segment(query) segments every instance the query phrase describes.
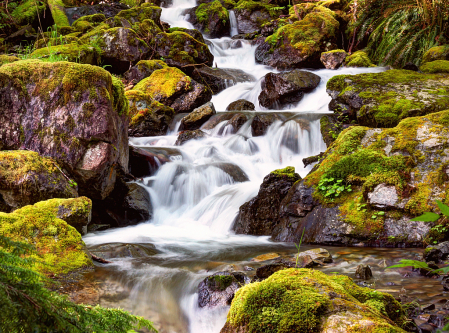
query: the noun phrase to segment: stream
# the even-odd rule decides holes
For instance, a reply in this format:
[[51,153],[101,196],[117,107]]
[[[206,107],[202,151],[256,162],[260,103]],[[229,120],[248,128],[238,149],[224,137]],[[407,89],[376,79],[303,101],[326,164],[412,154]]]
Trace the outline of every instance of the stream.
[[[104,244],[117,243],[135,244],[158,253],[134,258],[117,258],[110,264],[98,266],[87,278],[98,282],[99,303],[104,306],[120,307],[152,320],[161,333],[218,333],[225,323],[229,306],[210,309],[198,307],[197,287],[201,280],[215,272],[228,269],[243,270],[260,267],[263,263],[250,260],[263,253],[276,252],[281,256],[290,257],[296,252],[295,244],[273,243],[266,237],[235,235],[230,230],[241,205],[255,196],[264,177],[271,171],[291,165],[304,178],[313,166],[303,167],[302,158],[318,154],[326,149],[320,133],[320,117],[329,112],[328,105],[331,99],[325,89],[327,80],[335,75],[382,71],[386,68],[345,68],[337,70],[313,70],[321,79],[321,83],[313,92],[306,94],[299,103],[286,106],[283,110],[267,110],[260,106],[257,98],[261,90],[260,81],[266,73],[277,71],[256,63],[254,57],[256,46],[252,46],[250,41],[240,40],[240,47],[229,37],[208,40],[217,67],[241,69],[256,78],[256,82],[245,82],[231,86],[212,98],[219,118],[230,103],[241,98],[251,101],[259,111],[249,113],[249,120],[235,134],[225,119],[212,126],[213,117],[203,127],[210,136],[200,140],[192,140],[181,146],[175,146],[180,119],[178,116],[168,135],[159,137],[130,138],[130,144],[169,156],[171,162],[161,165],[156,174],[138,182],[149,191],[154,211],[152,220],[138,225],[86,234],[84,241],[91,250]],[[422,253],[422,249],[389,249],[326,247],[334,258],[334,262],[320,269],[327,273],[341,273],[353,276],[357,265],[362,263],[371,265],[375,279],[370,281],[371,287],[397,295],[405,290],[409,296],[422,302],[445,302],[446,296],[438,280],[421,277],[414,273],[408,278],[409,270],[384,270],[401,259],[415,259]],[[193,28],[182,14],[183,10],[196,6],[195,0],[174,0],[171,8],[163,8],[161,20],[178,27]],[[273,123],[264,136],[252,137],[250,124],[253,116],[260,112],[281,112],[284,120]],[[231,35],[237,34],[235,15],[231,13]],[[244,173],[248,180],[243,182],[234,175]],[[301,250],[314,248],[303,244]]]

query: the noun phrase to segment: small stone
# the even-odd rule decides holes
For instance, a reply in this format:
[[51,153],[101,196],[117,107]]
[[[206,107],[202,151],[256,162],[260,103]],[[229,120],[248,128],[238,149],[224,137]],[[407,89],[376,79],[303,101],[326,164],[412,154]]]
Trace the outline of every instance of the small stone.
[[272,260],[280,257],[279,254],[275,253],[270,253],[266,254],[260,255],[252,259],[252,261],[256,261],[258,262]]
[[371,269],[369,265],[367,265],[361,264],[357,266],[355,274],[355,277],[358,279],[368,280],[372,278],[373,276]]
[[343,50],[333,50],[335,51],[325,52],[321,53],[320,62],[324,65],[326,69],[336,69],[340,67],[344,62],[348,54]]
[[385,184],[380,184],[375,187],[373,192],[368,193],[368,200],[369,204],[375,208],[379,209],[394,208],[398,201],[398,197],[395,186],[388,186]]
[[189,130],[194,130],[198,129],[211,117],[216,114],[216,112],[213,103],[209,102],[195,109],[191,113],[186,116],[182,118],[180,126],[178,131]]
[[435,309],[435,304],[425,304],[427,305],[423,305],[422,308],[423,311],[430,311]]
[[227,106],[226,111],[253,111],[256,109],[255,108],[254,104],[244,99],[240,99],[231,103]]

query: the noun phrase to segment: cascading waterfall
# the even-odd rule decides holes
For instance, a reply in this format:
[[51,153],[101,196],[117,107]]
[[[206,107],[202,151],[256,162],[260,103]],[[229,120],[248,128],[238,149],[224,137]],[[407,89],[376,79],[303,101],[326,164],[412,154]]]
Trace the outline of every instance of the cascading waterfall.
[[[130,138],[130,145],[163,149],[170,155],[171,162],[163,164],[155,175],[138,182],[149,191],[154,210],[152,220],[138,225],[88,234],[83,238],[89,247],[107,243],[137,243],[146,246],[154,245],[159,253],[143,259],[114,259],[113,264],[98,269],[109,286],[100,302],[104,305],[123,307],[153,320],[161,333],[174,332],[217,333],[224,324],[228,308],[202,309],[198,307],[196,290],[199,282],[210,274],[209,270],[222,270],[231,262],[243,262],[258,254],[292,248],[284,244],[272,243],[265,237],[234,235],[230,230],[241,205],[255,196],[264,177],[273,170],[292,165],[303,178],[309,172],[311,167],[303,167],[302,159],[319,153],[326,148],[320,133],[319,116],[327,112],[330,98],[326,92],[326,82],[331,76],[339,74],[355,74],[365,72],[381,72],[383,68],[324,70],[313,71],[322,78],[320,85],[296,104],[286,106],[284,110],[270,111],[260,107],[257,98],[260,92],[260,81],[264,75],[276,70],[256,63],[254,57],[256,46],[245,40],[238,41],[225,37],[208,41],[218,68],[239,68],[257,79],[253,82],[239,83],[214,96],[212,100],[217,111],[224,111],[229,103],[241,98],[247,99],[255,104],[257,109],[266,112],[282,112],[285,120],[273,122],[264,136],[252,137],[250,124],[255,113],[248,113],[248,120],[236,133],[228,121],[223,121],[211,129],[205,130],[209,137],[198,140],[192,140],[179,147],[174,147],[179,126],[179,118],[165,137]],[[196,5],[195,0],[174,0],[172,8],[163,8],[161,19],[173,26],[193,28],[185,19],[183,11]],[[237,34],[237,26],[234,12],[230,10],[231,36]]]
[[230,29],[230,33],[231,37],[232,37],[238,34],[237,20],[236,19],[235,12],[232,10],[229,11]]

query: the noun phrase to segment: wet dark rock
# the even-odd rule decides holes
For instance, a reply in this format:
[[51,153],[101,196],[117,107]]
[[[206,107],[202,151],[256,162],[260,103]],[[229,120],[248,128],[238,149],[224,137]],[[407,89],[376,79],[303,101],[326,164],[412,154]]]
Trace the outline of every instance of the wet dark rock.
[[317,87],[321,79],[318,75],[309,72],[298,70],[292,70],[294,71],[277,74],[273,73],[267,73],[261,83],[262,90],[258,98],[260,103],[263,107],[276,109],[286,104],[297,103],[303,98],[305,92],[311,91]]
[[244,273],[236,272],[218,272],[204,279],[198,286],[198,303],[199,307],[208,307],[210,308],[218,306],[225,306],[230,305],[237,289],[251,281]]
[[220,169],[229,175],[234,181],[235,182],[245,182],[249,180],[249,179],[246,173],[238,166],[234,164],[230,163],[219,162],[215,162],[208,165],[206,166],[208,167],[210,166],[215,167]]
[[147,221],[151,218],[153,210],[151,203],[151,199],[147,190],[141,186],[135,183],[130,183],[132,184],[128,184],[128,192],[124,199],[123,206],[125,217],[128,221],[129,224],[133,224],[138,223],[143,221]]
[[153,244],[149,243],[135,243],[131,244],[123,243],[108,243],[94,246],[89,248],[90,252],[97,256],[105,259],[132,258],[143,258],[150,257],[156,254],[160,253]]
[[240,99],[231,103],[227,106],[226,111],[254,111],[255,109],[255,107],[253,103],[248,101],[244,99]]
[[321,55],[320,60],[327,70],[328,69],[336,69],[342,66],[348,54],[343,50],[333,50],[335,51],[323,52]]
[[312,156],[305,158],[302,160],[304,165],[304,167],[306,167],[311,164],[318,162],[322,157],[323,159],[324,153],[320,153],[319,155]]
[[198,82],[203,84],[207,86],[212,90],[214,94],[218,93],[229,87],[242,82],[254,82],[255,78],[251,75],[246,73],[243,71],[238,69],[216,68],[204,66],[200,66],[202,67],[197,67],[193,70],[192,77],[194,79]]
[[232,126],[233,128],[233,132],[236,133],[248,120],[247,116],[241,113],[239,113],[235,115],[228,121],[228,124]]
[[283,115],[276,113],[262,113],[264,114],[259,114],[254,117],[252,122],[251,123],[252,135],[255,136],[260,136],[265,135],[269,127],[276,121],[282,121],[286,119]]
[[[449,291],[449,276],[444,276],[441,283],[443,285],[443,289],[446,291]],[[446,309],[449,309],[449,300],[446,304]]]
[[188,141],[194,139],[198,139],[202,138],[207,137],[206,133],[198,129],[196,130],[189,130],[181,132],[178,137],[175,143],[176,146],[178,146],[182,145]]
[[188,130],[194,130],[198,129],[208,120],[216,113],[214,106],[211,102],[209,102],[195,109],[189,114],[182,119],[180,124],[179,131]]
[[448,258],[449,254],[449,241],[445,241],[436,245],[431,245],[427,246],[424,252],[424,258],[426,262],[428,262],[432,261],[438,263]]
[[196,7],[187,10],[183,13],[189,15],[188,20],[195,28],[201,31],[206,35],[211,38],[219,38],[230,35],[230,24],[229,15],[227,11],[219,1],[214,1],[209,3],[203,3]]
[[206,42],[201,32],[196,29],[190,29],[178,27],[172,27],[174,28],[169,28],[167,32],[170,33],[178,31],[183,32],[187,34],[196,40],[204,44],[208,42],[207,40]]
[[406,70],[419,71],[419,67],[413,63],[409,62],[405,64],[402,69]]
[[289,190],[295,182],[301,179],[299,175],[295,173],[293,167],[288,167],[284,169],[274,171],[265,177],[261,185],[257,196],[241,206],[239,209],[239,213],[234,223],[233,228],[236,234],[263,235],[271,235],[273,230],[278,222],[280,205]]
[[135,84],[148,77],[156,70],[161,69],[167,67],[167,66],[163,61],[159,60],[140,60],[136,65],[132,67],[126,72],[124,74],[125,79],[129,82]]
[[72,25],[74,21],[84,16],[98,14],[103,14],[107,18],[113,17],[117,15],[120,11],[125,10],[131,8],[124,4],[116,2],[112,2],[114,3],[109,3],[99,4],[91,6],[87,6],[66,8],[64,10],[68,19],[70,24]]
[[333,115],[324,115],[320,120],[320,131],[322,135],[323,139],[326,144],[327,148],[328,147],[335,141],[339,134],[343,129],[343,128],[339,120],[337,115],[331,114]]
[[368,280],[372,278],[373,276],[371,269],[369,265],[367,265],[361,264],[357,266],[355,274],[355,278],[357,279]]
[[[268,22],[272,20],[272,15],[269,11],[270,7],[258,2],[249,1],[243,3],[242,6],[237,6],[234,10],[237,22],[238,34],[245,34],[252,33],[260,31],[263,24]],[[273,17],[280,13],[274,13],[273,11]]]
[[154,174],[159,168],[159,166],[170,161],[171,160],[162,155],[153,153],[140,148],[129,146],[129,171],[132,176],[139,178],[150,176]]
[[210,130],[214,128],[219,124],[224,121],[227,121],[231,119],[235,114],[236,113],[220,113],[211,117],[202,127],[202,128],[206,130]]
[[436,263],[432,261],[427,262],[427,264],[428,268],[418,268],[417,270],[421,276],[427,277],[432,278],[430,277],[438,276],[439,274],[431,271],[434,270],[439,269],[438,265],[434,264]]
[[255,276],[256,281],[257,280],[263,280],[267,278],[276,272],[283,269],[291,268],[295,267],[295,264],[285,260],[279,260],[279,262],[262,266],[258,268],[257,268]]

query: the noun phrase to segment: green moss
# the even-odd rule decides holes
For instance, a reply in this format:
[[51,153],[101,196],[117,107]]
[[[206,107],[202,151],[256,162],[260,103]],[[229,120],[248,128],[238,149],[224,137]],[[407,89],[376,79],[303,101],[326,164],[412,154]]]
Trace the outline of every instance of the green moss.
[[291,166],[289,166],[287,167],[282,169],[278,169],[271,172],[274,175],[283,177],[285,176],[295,181],[301,178],[299,176],[296,172],[295,174],[295,168]]
[[126,99],[124,88],[125,88],[123,82],[118,78],[114,76],[112,76],[112,97],[113,97],[112,101],[114,108],[120,116],[121,115],[128,115],[129,111],[129,107],[127,97]]
[[435,60],[437,61],[428,62],[421,66],[420,70],[425,73],[449,73],[449,61],[447,60]]
[[99,58],[99,54],[97,53],[95,48],[82,44],[75,42],[71,42],[70,44],[50,46],[41,48],[34,51],[30,56],[30,58],[40,59],[44,61],[48,60],[49,62],[54,57],[59,58],[56,60],[62,60],[66,61],[82,63],[87,64],[96,64]]
[[269,4],[261,2],[258,2],[250,0],[241,0],[237,2],[237,4],[234,9],[237,11],[244,10],[249,11],[247,12],[263,11],[267,13],[271,16],[272,19],[275,19],[279,17],[282,13],[282,9],[280,9],[277,5],[273,4]]
[[1,55],[0,56],[0,66],[4,64],[10,63],[13,62],[21,60],[15,56],[11,56],[3,54]]
[[234,281],[234,277],[231,275],[215,275],[207,277],[209,285],[211,285],[216,289],[220,291],[222,291],[229,287],[232,283]]
[[316,6],[301,20],[281,27],[272,35],[266,38],[266,42],[272,45],[273,48],[281,48],[290,45],[295,49],[300,51],[301,56],[307,57],[317,52],[321,52],[322,48],[322,42],[326,39],[334,37],[338,31],[339,23],[335,17],[335,13],[327,8],[320,6]]
[[139,22],[142,22],[147,19],[152,20],[155,22],[159,22],[161,13],[161,8],[150,4],[143,4],[140,6],[134,7],[130,9],[123,10],[117,14],[116,18],[122,18],[128,20],[132,24]]
[[57,28],[59,29],[63,27],[70,27],[70,24],[68,19],[64,11],[64,4],[62,0],[47,0],[53,19]]
[[438,46],[430,48],[424,55],[422,60],[422,64],[424,64],[428,62],[432,62],[436,60],[449,60],[449,45],[440,45],[442,46]]
[[34,0],[25,0],[10,13],[16,23],[20,26],[28,24],[32,24],[36,22],[38,15],[43,15],[46,8],[45,2],[37,2]]
[[199,23],[203,25],[206,33],[210,33],[210,28],[209,24],[211,19],[217,19],[223,22],[229,21],[229,14],[226,8],[222,6],[221,2],[218,0],[208,3],[201,3],[195,11],[195,14]]
[[192,89],[191,84],[191,78],[187,76],[180,70],[176,68],[170,67],[161,69],[157,70],[152,73],[151,76],[141,81],[135,86],[133,90],[138,90],[144,92],[148,94],[153,98],[158,100],[161,98],[168,98],[172,96],[177,92],[180,87],[183,87],[186,92]]
[[353,54],[346,57],[345,62],[346,67],[375,67],[375,66],[371,61],[365,51],[358,51],[354,53]]
[[[45,274],[65,274],[77,269],[92,265],[92,261],[86,253],[84,244],[80,235],[76,230],[61,219],[57,218],[57,212],[55,212],[56,202],[61,203],[63,199],[53,199],[31,206],[27,206],[8,214],[4,213],[0,213],[0,233],[5,236],[19,241],[23,241],[35,245],[37,252],[37,258],[36,269]],[[76,199],[71,199],[72,204]]]
[[339,53],[346,53],[346,51],[342,49],[334,49],[336,50],[332,50],[327,52],[323,52],[322,54],[326,54]]
[[[404,313],[400,305],[392,296],[366,288],[359,287],[349,278],[345,276],[328,276],[320,271],[305,269],[285,269],[277,272],[264,281],[248,284],[237,291],[228,314],[225,332],[237,331],[245,326],[245,331],[255,333],[314,332],[318,330],[323,322],[324,316],[333,313],[344,312],[348,311],[374,323],[373,332],[384,332],[379,329],[388,329],[392,332],[405,332],[394,324],[400,322],[405,318]],[[384,310],[389,317],[381,313],[379,309]]]

